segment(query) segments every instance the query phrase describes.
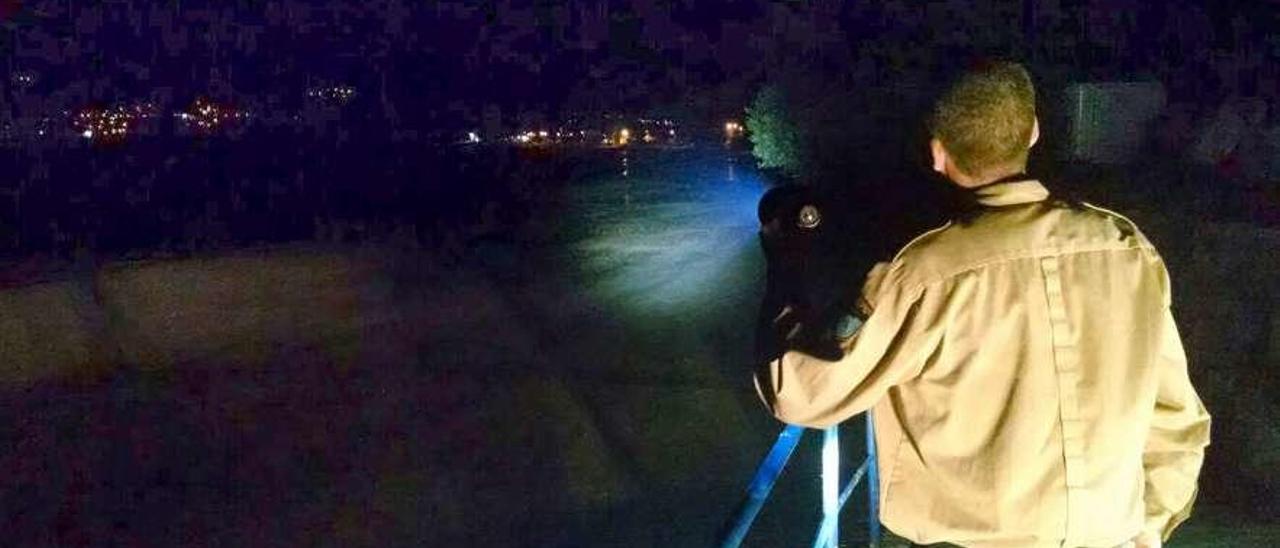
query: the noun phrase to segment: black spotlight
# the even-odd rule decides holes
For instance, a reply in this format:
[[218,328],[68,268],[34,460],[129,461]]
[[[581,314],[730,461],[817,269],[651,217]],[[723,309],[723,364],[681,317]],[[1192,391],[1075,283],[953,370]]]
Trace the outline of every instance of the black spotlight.
[[852,241],[850,212],[838,202],[837,195],[804,185],[786,185],[770,189],[759,202],[760,238],[766,260],[766,285],[757,332],[757,357],[769,361],[789,349],[798,349],[825,359],[840,358],[839,340],[851,335],[856,323],[851,313],[866,270],[858,271],[861,262]]

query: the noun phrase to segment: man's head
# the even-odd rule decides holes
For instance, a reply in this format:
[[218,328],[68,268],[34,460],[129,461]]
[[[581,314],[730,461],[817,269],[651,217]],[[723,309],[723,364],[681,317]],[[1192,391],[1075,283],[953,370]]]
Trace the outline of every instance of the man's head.
[[1039,139],[1039,128],[1035,112],[1035,91],[1029,75],[1021,65],[1007,62],[988,62],[975,67],[964,73],[935,104],[931,119],[931,148],[934,170],[961,186],[971,187],[1024,171],[1030,147]]

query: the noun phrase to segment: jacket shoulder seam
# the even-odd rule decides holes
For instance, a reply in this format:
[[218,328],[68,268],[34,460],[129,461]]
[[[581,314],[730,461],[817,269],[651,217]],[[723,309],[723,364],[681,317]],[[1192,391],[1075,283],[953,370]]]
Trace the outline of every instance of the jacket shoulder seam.
[[1133,220],[1122,214],[1112,210],[1086,202],[1080,202],[1081,205],[1094,211],[1123,222],[1138,235],[1140,236],[1141,247],[1145,248],[1154,249],[1154,247],[1146,236]]
[[915,237],[901,248],[894,256],[891,262],[893,264],[898,264],[902,256],[914,246],[924,239],[932,235],[943,231],[952,226],[953,222],[949,221],[942,225],[924,232]]

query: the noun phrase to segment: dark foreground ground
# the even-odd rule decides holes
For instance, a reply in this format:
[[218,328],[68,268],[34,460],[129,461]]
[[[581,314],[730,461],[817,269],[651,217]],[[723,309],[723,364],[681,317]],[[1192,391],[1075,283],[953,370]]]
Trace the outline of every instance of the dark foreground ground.
[[[361,294],[389,306],[361,311],[356,332],[339,331],[319,342],[257,341],[251,361],[239,361],[244,341],[223,340],[169,362],[117,360],[94,370],[7,379],[0,393],[0,535],[6,545],[559,546],[704,546],[712,544],[780,427],[758,406],[747,376],[752,327],[763,266],[755,239],[755,204],[764,186],[753,172],[718,155],[639,160],[585,177],[551,202],[555,217],[536,218],[518,234],[489,234],[452,249],[293,244],[253,252],[281,264],[317,256],[376,257],[386,268]],[[755,546],[793,546],[811,542],[819,511],[817,434],[802,444],[748,540]],[[1181,531],[1172,546],[1280,546],[1280,527],[1211,500]],[[865,529],[863,497],[858,496],[843,525],[845,545],[858,545]],[[861,428],[846,427],[846,453],[860,454]],[[277,293],[305,292],[309,284],[284,281]],[[300,293],[288,302],[306,303],[310,296]]]

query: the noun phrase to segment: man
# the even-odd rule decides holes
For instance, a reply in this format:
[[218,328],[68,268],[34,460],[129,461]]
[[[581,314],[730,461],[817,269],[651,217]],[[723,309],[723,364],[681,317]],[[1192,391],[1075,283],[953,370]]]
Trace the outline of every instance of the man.
[[[1053,199],[1041,183],[1022,174],[1039,133],[1030,78],[1020,65],[994,62],[970,70],[946,92],[933,109],[931,146],[933,169],[972,194],[973,210],[947,225],[921,235],[869,275],[862,294],[863,328],[841,343],[842,357],[829,362],[792,350],[771,361],[755,378],[761,397],[780,421],[822,428],[872,409],[879,452],[881,521],[893,532],[919,544],[948,543],[973,547],[1158,547],[1189,514],[1209,433],[1209,418],[1189,380],[1184,353],[1170,310],[1170,283],[1161,257],[1132,222],[1112,212]],[[788,309],[776,321],[780,335],[801,331]]]

